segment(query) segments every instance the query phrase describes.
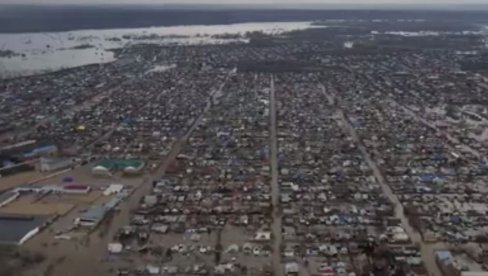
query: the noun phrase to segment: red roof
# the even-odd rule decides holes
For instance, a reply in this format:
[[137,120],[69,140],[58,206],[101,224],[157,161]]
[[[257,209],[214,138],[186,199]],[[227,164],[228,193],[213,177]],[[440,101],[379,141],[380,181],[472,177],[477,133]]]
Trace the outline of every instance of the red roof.
[[62,188],[64,189],[71,190],[85,190],[89,188],[90,187],[85,185],[79,184],[72,184],[68,185],[66,185]]

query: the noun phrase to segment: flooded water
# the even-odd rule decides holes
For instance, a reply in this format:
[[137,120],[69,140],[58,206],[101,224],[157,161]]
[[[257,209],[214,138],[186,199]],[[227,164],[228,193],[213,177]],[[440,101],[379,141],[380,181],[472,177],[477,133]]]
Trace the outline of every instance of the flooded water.
[[114,55],[109,49],[121,48],[132,44],[145,43],[151,43],[163,45],[176,44],[180,45],[213,44],[233,43],[237,42],[244,43],[249,41],[242,36],[248,32],[259,31],[269,34],[278,34],[289,31],[312,28],[312,22],[268,22],[264,23],[247,23],[223,25],[201,25],[122,29],[92,30],[84,30],[65,32],[41,33],[0,34],[0,55],[3,51],[4,56],[0,57],[0,77],[8,77],[33,74],[92,64],[110,62],[114,60]]
[[26,53],[25,56],[16,56],[8,58],[4,58],[0,59],[0,76],[7,77],[12,77],[22,75],[29,75],[46,72],[92,64],[110,62],[115,60],[113,52],[96,49],[80,49],[78,50],[62,50],[52,51],[36,54]]
[[372,34],[380,34],[395,35],[409,37],[421,37],[430,36],[451,35],[477,35],[482,34],[482,31],[472,31],[452,32],[448,32],[426,31],[392,31],[384,32],[372,31]]

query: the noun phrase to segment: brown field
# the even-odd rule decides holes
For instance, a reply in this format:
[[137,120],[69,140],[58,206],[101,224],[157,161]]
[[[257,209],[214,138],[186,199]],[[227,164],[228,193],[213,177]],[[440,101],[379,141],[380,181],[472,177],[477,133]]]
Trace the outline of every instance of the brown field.
[[18,173],[18,174],[7,176],[0,178],[0,191],[2,191],[17,187],[24,184],[28,183],[38,178],[42,177],[42,174],[38,172],[34,171],[30,171],[28,172]]
[[[61,214],[56,220],[27,242],[21,247],[33,252],[50,252],[45,255],[46,259],[37,266],[28,268],[18,274],[27,276],[50,275],[109,275],[107,269],[113,266],[100,261],[107,256],[106,244],[110,243],[120,227],[129,223],[130,219],[129,213],[138,206],[139,199],[150,189],[150,177],[145,174],[135,177],[127,177],[118,172],[111,177],[96,177],[91,174],[92,163],[88,165],[57,174],[53,174],[48,178],[42,178],[48,176],[37,173],[33,173],[13,176],[7,184],[14,188],[22,183],[38,180],[34,185],[38,187],[47,185],[60,186],[65,185],[62,180],[66,176],[70,176],[74,179],[73,184],[81,184],[90,186],[93,190],[88,194],[50,194],[40,198],[36,195],[24,195],[4,208],[0,208],[0,212],[5,212],[21,214]],[[94,231],[90,231],[81,229],[77,230],[73,229],[73,221],[83,212],[91,206],[100,205],[112,198],[103,196],[102,191],[111,184],[122,184],[135,190],[134,195],[122,202],[118,207],[119,211],[115,212],[110,221],[105,222],[106,226]],[[54,239],[58,232],[73,238],[70,240]],[[0,179],[0,191],[4,183],[4,179]],[[147,184],[142,186],[143,181]]]
[[4,213],[18,214],[45,215],[52,215],[57,214],[61,215],[65,214],[75,206],[70,204],[55,202],[50,202],[43,199],[36,201],[35,197],[31,195],[25,195],[20,197],[15,201],[1,208],[0,207],[0,211]]
[[[92,203],[102,196],[102,192],[100,191],[93,191],[93,189],[90,193],[86,194],[64,194],[60,197],[58,199],[59,202],[71,204],[81,204]],[[49,199],[57,197],[54,195],[51,195],[48,197]]]

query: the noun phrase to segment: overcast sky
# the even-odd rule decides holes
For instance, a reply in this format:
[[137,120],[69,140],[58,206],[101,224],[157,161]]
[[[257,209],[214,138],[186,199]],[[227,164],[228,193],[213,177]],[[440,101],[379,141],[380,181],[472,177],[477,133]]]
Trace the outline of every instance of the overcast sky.
[[0,0],[0,4],[223,4],[227,5],[232,4],[236,4],[240,5],[244,4],[262,4],[266,5],[273,4],[279,5],[280,4],[291,5],[316,4],[339,4],[343,5],[354,4],[360,4],[364,5],[379,4],[406,5],[413,5],[426,4],[430,5],[445,4],[488,4],[488,0]]

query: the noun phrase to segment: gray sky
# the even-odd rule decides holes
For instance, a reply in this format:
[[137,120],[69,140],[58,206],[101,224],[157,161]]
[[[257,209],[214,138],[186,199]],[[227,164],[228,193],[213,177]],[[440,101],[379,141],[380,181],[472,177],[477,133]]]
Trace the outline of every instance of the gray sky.
[[325,4],[337,4],[344,5],[353,4],[368,5],[372,4],[405,5],[414,5],[425,4],[429,5],[456,4],[488,4],[488,0],[0,0],[0,4],[223,4],[227,5],[234,4],[262,4],[267,5],[272,4],[281,5]]

